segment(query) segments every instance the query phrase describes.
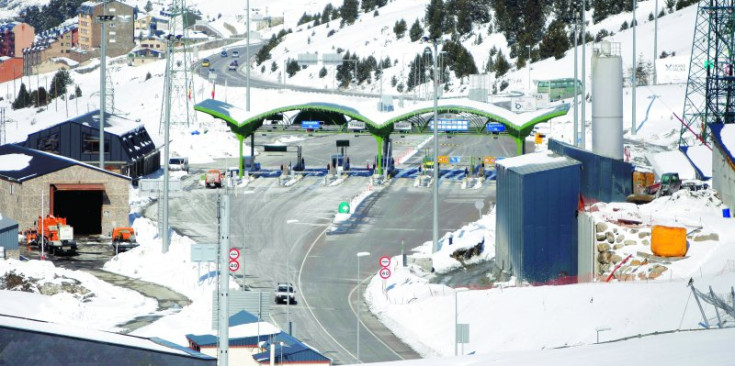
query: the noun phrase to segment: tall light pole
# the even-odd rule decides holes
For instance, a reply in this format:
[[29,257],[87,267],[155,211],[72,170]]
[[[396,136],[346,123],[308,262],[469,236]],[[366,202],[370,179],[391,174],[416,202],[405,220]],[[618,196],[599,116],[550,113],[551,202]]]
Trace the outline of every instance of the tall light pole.
[[586,42],[586,15],[585,17],[586,9],[586,0],[582,0],[581,19],[582,52],[581,74],[582,81],[582,85],[581,122],[580,128],[581,140],[580,146],[583,150],[586,145]]
[[162,200],[163,212],[161,233],[162,237],[162,253],[167,253],[169,248],[169,217],[168,213],[169,205],[169,184],[170,176],[169,172],[170,146],[170,139],[169,135],[170,125],[172,84],[171,75],[172,62],[171,61],[172,55],[171,48],[175,45],[173,41],[181,38],[181,35],[175,36],[168,34],[167,39],[165,81],[165,115],[164,120],[165,124],[164,133],[164,166],[163,185]]
[[107,37],[106,22],[111,21],[115,17],[112,15],[98,15],[97,18],[100,24],[100,83],[100,97],[99,120],[99,168],[104,170],[104,130],[106,95],[106,49]]
[[[250,110],[250,5],[249,7],[250,0],[246,0],[247,7],[246,12],[247,20],[246,39],[247,37],[246,54],[246,111],[249,112]],[[250,156],[254,158],[254,154]],[[255,161],[251,158],[251,162]]]
[[632,135],[636,135],[636,120],[635,122],[636,114],[636,74],[637,70],[636,59],[636,27],[637,23],[636,18],[636,8],[637,2],[636,0],[632,0],[633,25],[632,34],[633,39],[632,46],[632,64],[633,66],[631,78],[632,84],[632,110],[631,133]]
[[[434,49],[428,48],[432,52],[433,64],[433,76],[434,96],[433,119],[434,158],[433,165],[433,188],[432,192],[433,196],[433,209],[432,252],[435,252],[439,250],[438,243],[438,181],[439,174],[438,173],[439,168],[438,159],[438,130],[439,126],[438,115],[438,69],[437,71],[438,40],[435,39],[431,40]],[[424,37],[423,41],[429,41],[428,37]]]
[[360,318],[361,300],[360,289],[361,285],[360,278],[360,258],[365,256],[369,256],[371,254],[368,252],[359,252],[356,254],[357,258],[357,312],[356,316],[357,320],[356,333],[356,353],[357,363],[361,363],[360,358]]
[[527,64],[528,70],[528,85],[529,95],[531,92],[531,46],[529,45],[524,46],[528,49],[528,66]]
[[658,57],[657,48],[657,35],[658,11],[659,13],[658,6],[658,0],[655,0],[654,21],[654,48],[653,61],[654,59],[653,66],[653,84],[656,85],[657,83],[657,74],[656,61]]
[[573,116],[574,120],[573,127],[573,133],[572,142],[573,146],[578,146],[579,134],[578,127],[578,59],[577,51],[578,37],[578,32],[577,27],[578,25],[577,12],[576,8],[573,12],[574,30],[573,29],[574,39],[574,111]]

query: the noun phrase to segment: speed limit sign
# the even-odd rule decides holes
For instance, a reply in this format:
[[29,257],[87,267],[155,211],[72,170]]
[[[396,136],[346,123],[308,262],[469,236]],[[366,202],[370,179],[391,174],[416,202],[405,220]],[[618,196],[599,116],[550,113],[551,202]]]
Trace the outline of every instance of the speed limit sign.
[[383,279],[388,279],[391,275],[391,271],[387,268],[381,268],[381,270],[379,272],[380,277]]
[[239,262],[235,260],[233,260],[229,262],[229,269],[231,272],[235,272],[239,270],[240,266]]
[[379,263],[381,267],[389,267],[391,262],[391,258],[387,256],[383,256],[379,258]]

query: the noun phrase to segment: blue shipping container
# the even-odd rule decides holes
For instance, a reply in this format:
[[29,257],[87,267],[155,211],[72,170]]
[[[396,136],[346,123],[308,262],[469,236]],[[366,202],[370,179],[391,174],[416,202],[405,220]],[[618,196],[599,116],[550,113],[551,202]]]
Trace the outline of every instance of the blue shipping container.
[[624,202],[627,196],[633,193],[633,176],[634,166],[630,163],[624,161],[603,156],[594,153],[551,138],[548,143],[549,150],[561,155],[567,156],[582,163],[581,190],[585,199],[590,202],[596,201],[609,202]]
[[536,158],[545,155],[530,154],[504,160],[498,163],[497,168],[496,264],[505,271],[531,283],[541,283],[563,276],[576,276],[578,267],[577,221],[576,216],[580,190],[581,163],[567,157],[557,156],[553,160]]

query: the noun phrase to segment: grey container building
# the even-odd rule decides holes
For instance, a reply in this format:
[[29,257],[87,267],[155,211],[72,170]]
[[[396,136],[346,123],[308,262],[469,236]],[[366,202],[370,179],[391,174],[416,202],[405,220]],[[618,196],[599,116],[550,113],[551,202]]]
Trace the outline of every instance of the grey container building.
[[565,276],[576,276],[578,268],[577,227],[576,214],[579,200],[581,164],[577,161],[564,156],[542,153],[537,153],[501,160],[497,166],[496,264],[506,273],[531,283],[543,283]]
[[3,248],[3,253],[0,253],[0,259],[10,258],[19,259],[19,249],[18,236],[19,226],[17,222],[7,217],[3,217],[0,214],[0,247]]
[[633,191],[633,176],[634,168],[632,164],[619,159],[615,159],[597,154],[587,150],[581,149],[551,138],[548,143],[548,149],[560,155],[567,156],[582,163],[581,180],[581,190],[585,203],[592,203],[596,201],[609,202],[623,202]]

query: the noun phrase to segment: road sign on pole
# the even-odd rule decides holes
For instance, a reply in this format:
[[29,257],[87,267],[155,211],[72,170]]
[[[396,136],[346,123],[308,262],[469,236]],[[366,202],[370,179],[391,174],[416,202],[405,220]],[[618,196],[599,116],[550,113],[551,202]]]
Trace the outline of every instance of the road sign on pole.
[[391,258],[388,256],[381,256],[379,260],[379,263],[381,267],[389,267],[391,262]]
[[391,276],[391,272],[390,269],[386,268],[381,268],[379,272],[380,277],[383,279],[387,279]]
[[341,213],[350,213],[350,206],[348,202],[341,202],[338,208],[338,212]]
[[449,156],[443,156],[439,155],[441,156],[437,156],[437,162],[440,164],[448,164],[449,162]]
[[455,165],[460,163],[461,157],[462,156],[450,156],[449,159],[449,163],[451,164],[455,164]]
[[236,272],[239,270],[240,266],[239,262],[236,260],[231,260],[229,263],[229,270],[232,272]]
[[236,248],[231,248],[229,251],[229,258],[234,261],[235,260],[237,260],[240,256],[240,251]]

